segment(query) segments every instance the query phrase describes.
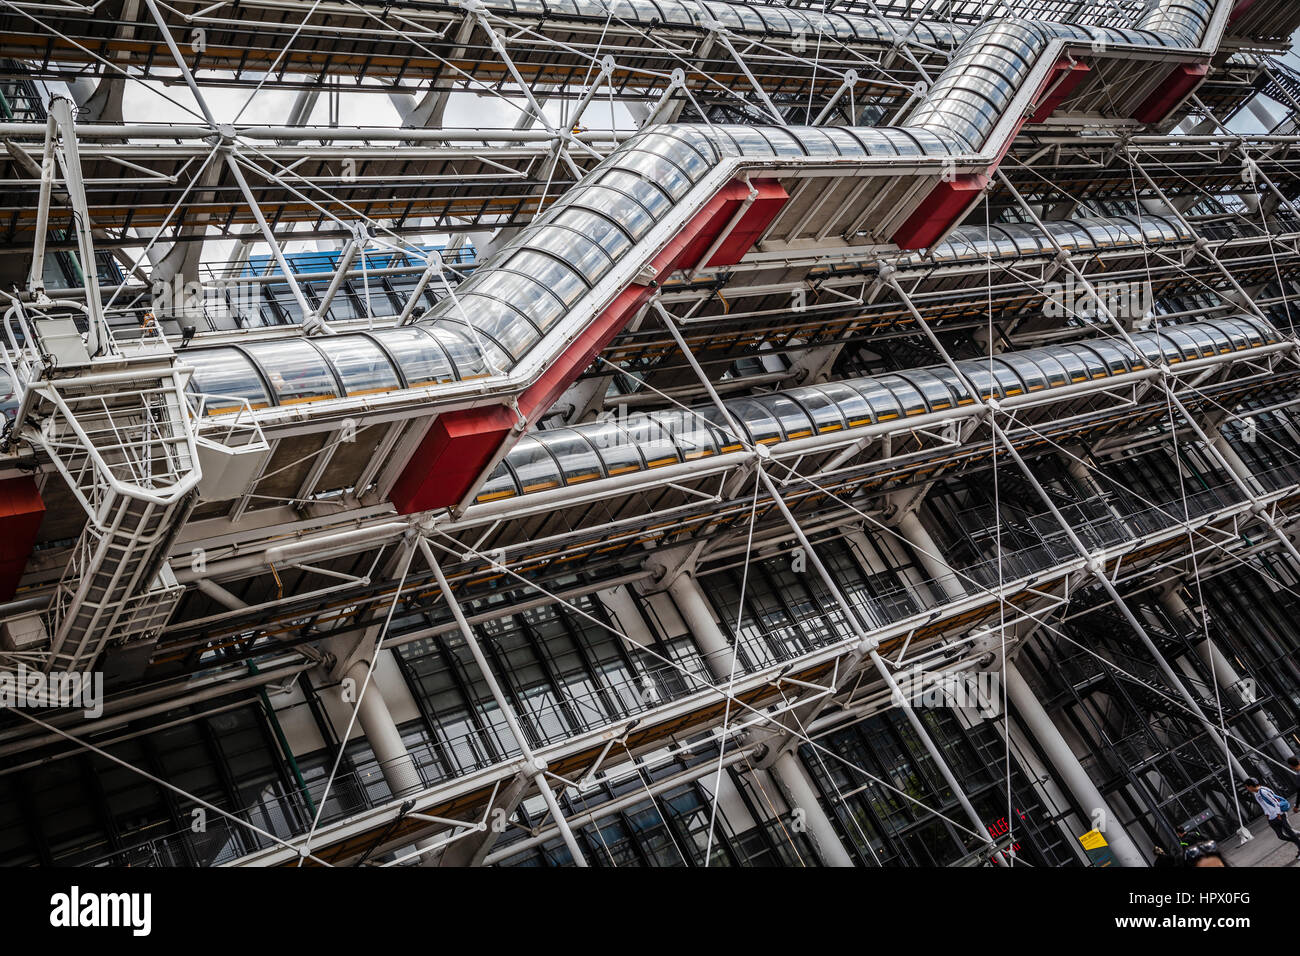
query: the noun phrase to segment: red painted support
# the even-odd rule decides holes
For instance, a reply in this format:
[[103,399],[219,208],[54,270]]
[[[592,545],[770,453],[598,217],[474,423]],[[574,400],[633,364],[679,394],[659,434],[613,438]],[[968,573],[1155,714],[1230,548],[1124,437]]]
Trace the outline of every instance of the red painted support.
[[1248,13],[1257,0],[1240,0],[1233,9],[1229,17],[1228,24],[1231,25]]
[[1063,59],[1055,65],[1043,87],[1039,91],[1036,101],[1040,103],[1038,110],[1031,116],[1029,122],[1034,123],[1042,123],[1070,96],[1091,71],[1090,67],[1083,62]]
[[[462,500],[502,447],[520,433],[513,429],[518,419],[514,412],[500,404],[445,413],[437,418],[395,483],[389,497],[399,513],[406,514],[452,506]],[[654,286],[635,284],[629,285],[541,374],[519,397],[518,405],[527,425],[536,422],[654,294]],[[678,269],[693,269],[729,224],[748,197],[750,188],[741,182],[731,182],[721,189],[651,262],[657,276],[665,277]],[[712,255],[709,265],[729,265],[738,262],[769,226],[789,196],[777,180],[760,180],[753,183],[758,196]]]
[[1134,118],[1145,124],[1156,123],[1164,119],[1189,95],[1196,89],[1208,74],[1209,68],[1207,64],[1179,64],[1165,79],[1159,87],[1135,111]]
[[13,597],[26,566],[45,512],[45,508],[34,479],[29,476],[0,480],[0,600],[8,600]]
[[1038,97],[1044,97],[1037,111],[1030,117],[1021,120],[1007,138],[987,174],[965,174],[939,183],[894,234],[891,241],[901,249],[912,250],[928,248],[940,240],[969,210],[989,183],[991,174],[995,171],[1025,122],[1042,123],[1079,85],[1092,70],[1086,63],[1062,59],[1054,67],[1038,92]]
[[[720,190],[681,233],[656,258],[654,265],[661,276],[674,269],[694,269],[749,196],[749,189],[743,182],[733,181]],[[758,180],[753,183],[757,198],[714,252],[707,265],[713,267],[737,264],[766,230],[789,197],[778,180]]]
[[468,487],[481,473],[516,421],[514,413],[504,406],[492,405],[444,413],[436,418],[391,490],[390,499],[399,513],[409,514],[455,503],[459,498],[452,493],[455,489]]
[[[790,197],[777,180],[760,180],[753,183],[757,196],[736,225],[720,244],[706,265],[711,268],[738,264],[764,234]],[[727,216],[728,222],[734,214],[733,209]],[[689,267],[684,262],[681,267]]]
[[990,181],[989,176],[982,174],[959,175],[952,181],[941,181],[891,238],[900,249],[911,250],[928,248],[940,239],[979,197]]
[[519,402],[520,409],[530,425],[542,416],[589,365],[594,361],[596,356],[638,312],[654,292],[653,287],[634,284],[626,288],[602,314],[578,336],[565,352],[561,354],[521,396]]

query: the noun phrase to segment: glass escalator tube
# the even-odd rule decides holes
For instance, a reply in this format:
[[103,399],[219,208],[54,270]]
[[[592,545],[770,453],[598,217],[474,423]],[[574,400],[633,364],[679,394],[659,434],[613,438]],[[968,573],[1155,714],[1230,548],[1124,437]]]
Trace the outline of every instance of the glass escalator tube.
[[645,470],[647,463],[640,447],[624,429],[616,421],[604,421],[580,426],[582,434],[600,456],[606,473],[610,478]]
[[512,449],[508,457],[509,464],[518,481],[521,494],[529,494],[561,487],[563,482],[559,465],[548,449],[546,444],[534,436],[523,436]]
[[248,343],[241,348],[255,363],[271,387],[277,405],[281,406],[306,403],[339,397],[342,389],[326,358],[309,342],[300,338]]
[[[1214,0],[1154,0],[1132,30],[1088,27],[1024,20],[992,20],[968,31],[952,58],[901,127],[775,127],[678,124],[657,126],[630,136],[518,234],[504,244],[418,320],[448,364],[444,370],[430,355],[414,356],[406,328],[375,331],[374,337],[395,359],[409,387],[505,374],[533,353],[556,325],[660,223],[727,157],[760,161],[786,157],[826,162],[966,157],[975,160],[1036,68],[1045,45],[1055,40],[1165,50],[1200,47],[1216,7]],[[780,9],[757,10],[744,3],[706,3],[677,0],[487,0],[493,8],[532,15],[609,17],[614,11],[636,23],[726,24],[733,30],[770,35],[813,27],[865,38],[893,38],[898,25],[913,33],[913,25],[857,15]],[[226,366],[203,371],[205,380],[245,386],[237,393],[257,404],[309,403],[349,394],[349,387],[317,351],[299,350],[304,364],[293,369],[277,358],[278,345],[264,348],[266,370],[260,383],[240,368],[236,355],[196,349],[199,360]],[[1034,239],[1017,226],[963,235],[949,244],[958,256],[1027,247]],[[1095,248],[1127,233],[1116,226],[1086,223],[1050,227],[1069,248]],[[921,24],[917,35],[956,38],[949,28]],[[915,387],[903,383],[905,414],[916,414]],[[391,381],[376,368],[372,386],[378,390]],[[1115,353],[1106,352],[1106,368],[1116,372]],[[1151,216],[1150,224],[1162,232],[1161,220]]]
[[846,427],[845,417],[838,405],[820,386],[804,386],[784,392],[787,397],[796,402],[813,423],[815,434],[824,434],[842,430]]
[[[484,493],[507,497],[522,485],[526,492],[618,475],[739,451],[747,444],[776,445],[974,404],[965,382],[946,366],[934,366],[726,400],[728,410],[748,434],[737,442],[721,412],[713,406],[633,415],[621,422],[605,421],[548,431],[506,456],[507,469],[497,468]],[[1244,316],[1181,325],[1131,336],[1137,353],[1125,343],[1094,339],[957,362],[960,371],[979,389],[981,399],[998,399],[1052,390],[1147,368],[1161,360],[1181,359],[1188,354],[1211,356],[1253,348],[1277,339]]]
[[518,496],[520,493],[518,481],[508,461],[503,459],[495,468],[477,494],[475,499],[476,503],[484,503]]
[[365,335],[337,335],[319,338],[315,343],[333,368],[343,384],[345,394],[350,396],[382,393],[405,387],[404,381],[399,375],[389,355],[371,338]]
[[559,428],[539,432],[536,436],[559,465],[561,476],[566,485],[573,485],[608,477],[601,458],[582,433],[572,428]]
[[[508,335],[500,327],[504,313],[493,310],[484,315],[485,336],[507,353],[506,366],[521,361],[546,335],[566,309],[572,309],[657,223],[662,222],[723,157],[846,159],[970,156],[981,150],[1038,64],[1044,45],[1054,40],[1156,48],[1197,47],[1209,27],[1214,0],[1158,0],[1149,7],[1133,30],[1095,28],[1022,20],[993,20],[971,30],[904,126],[819,128],[704,125],[660,125],[630,137],[537,218],[536,226],[524,230],[462,283],[457,296],[487,295],[515,309],[525,321]],[[720,24],[740,33],[774,35],[813,28],[874,38],[896,35],[891,21],[731,3],[636,0],[563,0],[553,15],[621,16],[632,22]],[[994,235],[965,235],[948,247],[959,256],[968,248],[1014,254],[1028,248],[1035,238],[1016,226],[1004,226]],[[1069,249],[1084,250],[1110,247],[1130,233],[1116,225],[1097,222],[1061,226],[1060,239]],[[446,296],[419,321],[434,327],[456,323],[456,307]],[[551,8],[542,0],[526,0],[530,12],[543,13]],[[585,237],[584,224],[598,227],[600,234]],[[493,367],[496,361],[471,363]]]
[[[237,347],[215,347],[193,350],[187,354],[186,361],[195,369],[186,388],[195,395],[228,396],[247,400],[252,408],[264,408],[274,404],[268,384],[248,355]],[[207,415],[217,415],[238,410],[242,405],[213,401],[204,408]]]
[[806,411],[797,403],[778,392],[754,397],[751,401],[760,407],[779,423],[784,441],[791,441],[809,437],[815,434],[815,428]]

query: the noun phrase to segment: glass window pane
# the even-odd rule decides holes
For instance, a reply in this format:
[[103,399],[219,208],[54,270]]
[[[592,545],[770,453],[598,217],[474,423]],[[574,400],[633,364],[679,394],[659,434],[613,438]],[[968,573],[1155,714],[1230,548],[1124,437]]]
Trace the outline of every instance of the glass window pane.
[[862,395],[870,407],[875,421],[880,422],[896,419],[901,416],[901,409],[897,397],[886,387],[874,379],[868,378],[845,383]]
[[1092,342],[1091,346],[1105,361],[1110,371],[1116,374],[1128,371],[1128,359],[1124,351],[1116,346],[1106,342]]
[[[246,398],[254,408],[267,407],[271,401],[263,384],[250,360],[239,350],[231,348],[217,348],[187,352],[186,359],[195,369],[191,379],[190,388],[198,393]],[[219,403],[210,403],[209,414],[215,414],[227,407]]]
[[654,220],[641,204],[623,192],[597,184],[574,193],[573,207],[591,209],[619,224],[635,239],[640,240],[653,225]]
[[522,492],[525,494],[559,487],[561,483],[560,473],[554,460],[546,449],[535,437],[527,436],[520,440],[508,455],[507,459],[518,477]]
[[392,364],[382,350],[371,340],[365,336],[342,335],[321,337],[317,344],[339,373],[348,395],[370,394],[386,391],[400,387],[400,382]]
[[609,254],[593,239],[579,232],[563,226],[557,222],[541,230],[535,242],[544,245],[549,254],[567,263],[570,268],[582,275],[589,285],[593,285],[613,267],[613,261]]
[[648,467],[658,467],[679,462],[678,447],[670,435],[666,433],[654,419],[644,414],[639,413],[628,417],[624,424],[630,439],[640,448]]
[[603,477],[601,462],[592,447],[573,429],[564,428],[545,431],[536,437],[543,443],[558,462],[566,484],[576,484]]
[[690,189],[692,181],[669,159],[654,153],[638,151],[628,151],[617,161],[616,168],[627,170],[665,190],[674,202],[679,199]]
[[481,503],[515,496],[518,492],[514,476],[504,459],[494,470],[477,495],[475,501]]
[[664,156],[694,181],[698,181],[711,167],[711,161],[705,157],[708,153],[707,143],[699,142],[699,148],[676,135],[661,131],[657,131],[644,139],[637,148]]
[[787,392],[788,396],[799,403],[811,416],[818,433],[824,433],[842,430],[844,426],[844,418],[838,407],[820,388],[814,386],[793,389]]
[[1002,388],[989,371],[989,364],[987,360],[969,360],[958,363],[964,375],[975,385],[982,399],[1005,397]]
[[739,436],[727,417],[715,406],[705,406],[694,410],[693,415],[701,420],[701,424],[711,429],[714,438],[718,444],[718,451],[723,454],[741,450],[749,440],[742,423],[733,408],[732,415],[742,426]]
[[447,322],[439,326],[428,329],[429,333],[448,353],[461,380],[498,374],[512,363],[510,359],[491,339],[474,332],[461,323]]
[[656,221],[663,217],[673,205],[666,193],[644,179],[634,174],[617,169],[613,169],[600,179],[600,185],[618,190],[631,197],[643,207]]
[[955,396],[956,404],[960,406],[971,404],[975,401],[970,394],[970,390],[965,380],[957,375],[954,371],[946,367],[936,367],[927,371],[945,384],[951,396]]
[[324,358],[311,344],[303,341],[253,342],[244,347],[263,370],[277,396],[279,404],[284,405],[316,401],[321,399],[338,397],[338,386]]
[[821,391],[834,401],[848,429],[872,423],[870,407],[860,393],[842,382],[819,385]]
[[717,441],[708,422],[692,412],[679,410],[653,412],[651,416],[658,422],[664,430],[671,433],[673,439],[680,450],[683,462],[717,454]]
[[636,471],[643,470],[645,464],[637,447],[623,430],[616,423],[607,421],[582,426],[581,433],[599,453],[605,466],[606,474],[611,477]]
[[541,333],[521,314],[498,300],[478,295],[469,295],[462,299],[463,314],[472,321],[476,331],[498,343],[517,360],[529,351],[541,338]]
[[[587,285],[575,271],[551,255],[530,249],[526,249],[509,258],[503,268],[526,277],[550,293],[566,306],[572,306],[587,289]],[[530,295],[530,289],[523,294]]]
[[[488,295],[509,305],[528,317],[537,328],[544,330],[550,327],[564,311],[564,303],[545,287],[526,274],[510,271],[497,271],[490,273],[482,273],[483,279],[466,287],[466,292]],[[460,312],[454,304],[442,314],[444,318],[460,318]]]
[[909,416],[923,413],[926,409],[925,402],[919,390],[904,378],[891,374],[876,377],[878,382],[892,390],[901,404],[904,414]]
[[748,430],[751,440],[757,444],[770,445],[781,440],[782,432],[775,416],[765,408],[752,400],[744,399],[728,403],[733,414]]
[[1106,377],[1109,373],[1105,362],[1095,351],[1086,345],[1077,343],[1067,347],[1078,355],[1084,362],[1088,370],[1089,379],[1093,379]]
[[1001,386],[1004,394],[1009,397],[1025,394],[1026,388],[1025,383],[1016,370],[998,356],[992,363],[992,370],[995,377]]
[[[998,357],[997,361],[1001,362],[1013,369],[1021,382],[1026,392],[1032,392],[1040,390],[1046,387],[1046,376],[1029,358],[1019,355],[1003,355]],[[1013,391],[1008,391],[1009,395],[1018,394]]]
[[812,423],[802,407],[784,396],[774,394],[755,397],[754,402],[763,407],[780,422],[786,440],[794,440],[811,436],[814,432]]
[[384,330],[376,335],[392,354],[407,381],[408,387],[420,387],[454,380],[455,376],[445,353],[425,330],[419,327]]
[[600,246],[612,259],[617,260],[632,244],[632,240],[625,231],[602,215],[584,209],[574,208],[566,210],[555,219],[555,223],[566,227],[586,237]]
[[929,411],[933,412],[940,411],[953,407],[955,400],[953,395],[945,382],[927,370],[920,369],[909,371],[902,376],[920,390],[925,400]]

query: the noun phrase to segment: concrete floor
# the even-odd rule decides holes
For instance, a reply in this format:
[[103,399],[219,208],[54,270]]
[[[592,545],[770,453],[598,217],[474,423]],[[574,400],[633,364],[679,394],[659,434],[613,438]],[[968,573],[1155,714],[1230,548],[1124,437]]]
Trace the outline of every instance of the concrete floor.
[[[1297,865],[1295,845],[1278,839],[1265,820],[1259,819],[1249,826],[1254,838],[1242,846],[1238,846],[1239,840],[1235,836],[1221,842],[1224,857],[1232,867],[1287,867]],[[1292,828],[1300,833],[1300,814],[1290,813],[1289,818]]]

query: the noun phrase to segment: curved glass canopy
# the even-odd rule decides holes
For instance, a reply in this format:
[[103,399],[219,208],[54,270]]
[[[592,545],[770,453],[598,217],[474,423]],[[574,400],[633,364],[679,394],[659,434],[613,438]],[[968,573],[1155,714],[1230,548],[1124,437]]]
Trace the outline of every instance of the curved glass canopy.
[[[497,272],[490,283],[474,284],[473,277],[461,286],[458,302],[465,313],[475,315],[474,330],[461,323],[440,325],[422,324],[311,338],[294,337],[255,344],[192,349],[184,354],[195,370],[190,386],[192,392],[246,398],[254,408],[305,403],[331,398],[371,394],[478,378],[506,366],[542,334],[530,319],[494,295],[541,293],[527,276],[515,275],[506,286]],[[1086,219],[1046,224],[1048,231],[1069,251],[1087,251],[1191,240],[1191,236],[1180,222],[1155,216]],[[556,215],[554,234],[564,241],[556,246],[575,273],[592,283],[608,270],[613,256],[633,242],[623,227],[593,210],[568,210]],[[1022,257],[1028,250],[1054,253],[1054,247],[1037,226],[1005,225],[960,227],[928,257],[930,266],[992,256]],[[208,414],[219,414],[227,408],[218,402],[208,405]],[[556,317],[564,306],[557,301],[553,311]],[[531,260],[530,269],[537,275],[538,263]]]
[[[709,406],[693,410],[637,414],[619,422],[606,421],[538,432],[522,440],[500,463],[475,499],[482,503],[684,462],[741,449],[715,407]],[[956,363],[963,376],[977,387],[983,399],[1014,397],[1144,369],[1161,360],[1172,363],[1250,349],[1280,341],[1275,333],[1256,318],[1241,316],[1172,327],[1132,336],[1136,351],[1120,341],[1101,340],[1044,347]],[[744,443],[769,445],[918,416],[976,403],[965,381],[945,365],[848,380],[724,402],[732,415],[745,429]]]
[[[565,316],[628,256],[724,159],[873,160],[967,158],[973,161],[1030,77],[1045,46],[1054,39],[1162,49],[1198,47],[1211,22],[1216,0],[1153,0],[1133,30],[1067,25],[1021,20],[993,20],[971,31],[903,127],[775,127],[680,124],[656,126],[628,138],[534,221],[478,267],[460,287],[425,313],[414,327],[372,333],[372,346],[353,341],[276,344],[213,356],[208,349],[194,352],[198,369],[197,390],[245,396],[255,403],[284,404],[505,373],[528,355]],[[901,33],[943,43],[942,29],[924,24],[896,24],[877,18],[697,0],[491,0],[495,9],[536,15],[616,17],[648,27],[668,23],[708,27],[716,23],[739,32],[836,35],[891,40]],[[1151,240],[1150,224],[1162,235],[1178,228],[1153,216],[1151,223],[1120,225],[1085,220],[1050,227],[1068,248],[1104,247],[1113,242]],[[989,247],[1011,255],[1041,240],[1022,226],[1001,226],[985,235],[964,234],[947,244],[955,258],[981,256]]]

